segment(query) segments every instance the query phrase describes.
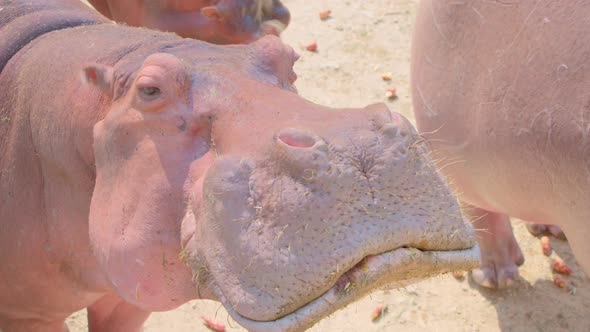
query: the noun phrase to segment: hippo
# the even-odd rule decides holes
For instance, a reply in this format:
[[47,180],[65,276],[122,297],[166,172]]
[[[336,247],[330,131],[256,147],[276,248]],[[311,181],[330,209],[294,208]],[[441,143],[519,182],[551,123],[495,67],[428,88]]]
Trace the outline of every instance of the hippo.
[[220,300],[237,322],[252,331],[301,331],[339,309],[377,289],[397,287],[444,272],[474,268],[479,262],[479,251],[471,224],[463,218],[457,201],[410,122],[381,103],[358,109],[331,109],[307,101],[295,93],[293,65],[298,55],[275,36],[268,36],[248,45],[216,45],[167,33],[115,24],[76,0],[47,0],[0,1],[0,206],[0,329],[4,331],[63,331],[66,316],[87,307],[89,331],[138,331],[151,312],[171,310],[192,299]]
[[250,43],[265,35],[278,35],[288,26],[290,19],[290,11],[278,0],[203,0],[189,1],[167,0],[88,0],[100,13],[109,18],[132,26],[149,28],[176,33],[182,37],[198,39],[217,44],[229,44]]
[[[525,260],[512,233],[509,216],[544,225],[557,225],[563,230],[581,267],[590,273],[590,244],[587,240],[590,233],[590,172],[589,99],[590,72],[587,67],[590,50],[589,22],[590,8],[579,1],[511,1],[504,3],[490,1],[460,2],[448,0],[420,1],[413,40],[411,68],[413,102],[417,125],[444,174],[448,176],[475,225],[481,250],[482,264],[472,274],[474,281],[485,287],[502,288],[512,285],[518,277],[518,268]],[[559,227],[548,226],[553,233],[559,233]]]

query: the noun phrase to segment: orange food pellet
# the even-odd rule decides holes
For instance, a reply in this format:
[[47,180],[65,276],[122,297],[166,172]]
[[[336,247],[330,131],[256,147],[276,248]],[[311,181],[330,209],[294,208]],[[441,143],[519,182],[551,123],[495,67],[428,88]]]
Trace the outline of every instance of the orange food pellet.
[[305,47],[306,49],[307,50],[313,52],[317,51],[317,43],[318,42],[314,41],[312,42]]
[[203,316],[201,316],[202,321],[203,319],[203,324],[208,328],[213,331],[218,332],[225,332],[225,328],[224,324],[221,323],[213,320],[207,317]]
[[572,269],[560,258],[559,257],[555,257],[552,262],[552,267],[555,272],[566,275],[570,275],[572,273]]
[[541,239],[541,246],[543,254],[547,256],[550,254],[551,250],[550,240],[548,236],[542,236]]
[[324,10],[319,13],[319,16],[321,20],[325,20],[330,17],[331,13],[331,10]]
[[385,95],[387,99],[392,99],[396,97],[396,89],[393,87],[387,87],[386,90]]
[[387,306],[386,306],[383,304],[378,304],[374,309],[371,314],[371,318],[373,322],[374,321],[384,316],[384,315],[387,311]]
[[565,286],[565,282],[561,277],[556,275],[556,276],[553,277],[553,282],[556,286],[560,288],[564,288]]

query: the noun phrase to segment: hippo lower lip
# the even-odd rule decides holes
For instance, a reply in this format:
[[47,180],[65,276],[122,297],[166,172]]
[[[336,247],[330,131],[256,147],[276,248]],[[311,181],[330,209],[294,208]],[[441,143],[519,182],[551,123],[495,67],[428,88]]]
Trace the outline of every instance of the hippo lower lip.
[[376,255],[366,257],[348,271],[344,272],[335,284],[320,296],[294,311],[272,321],[259,321],[246,318],[233,309],[217,285],[213,285],[213,291],[226,308],[234,320],[250,331],[303,331],[310,327],[322,318],[369,294],[373,290],[389,286],[397,288],[422,279],[428,276],[456,270],[468,270],[479,264],[479,246],[475,243],[471,248],[460,250],[436,251],[424,251],[414,248],[403,247],[395,249]]

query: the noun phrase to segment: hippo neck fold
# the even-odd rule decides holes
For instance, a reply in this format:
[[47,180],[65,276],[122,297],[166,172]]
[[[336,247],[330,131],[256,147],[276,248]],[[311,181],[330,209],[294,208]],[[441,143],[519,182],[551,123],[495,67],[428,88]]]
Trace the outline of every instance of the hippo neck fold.
[[107,19],[101,16],[77,0],[62,0],[55,2],[48,2],[44,0],[34,0],[8,6],[3,6],[5,1],[0,2],[0,6],[2,10],[0,17],[0,28],[2,32],[0,35],[0,73],[13,56],[15,55],[29,43],[35,39],[45,34],[53,31],[85,25],[90,25],[109,22]]

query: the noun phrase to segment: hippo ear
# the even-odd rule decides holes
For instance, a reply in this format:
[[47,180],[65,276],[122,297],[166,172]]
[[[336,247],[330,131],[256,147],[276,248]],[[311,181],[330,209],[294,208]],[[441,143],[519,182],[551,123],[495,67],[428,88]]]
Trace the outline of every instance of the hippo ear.
[[215,20],[222,21],[223,17],[221,12],[218,7],[214,6],[208,6],[201,8],[201,14],[210,19]]
[[92,64],[84,67],[82,74],[82,80],[87,83],[93,85],[97,87],[104,93],[110,97],[114,96],[113,95],[113,80],[114,72],[112,67],[99,64]]

